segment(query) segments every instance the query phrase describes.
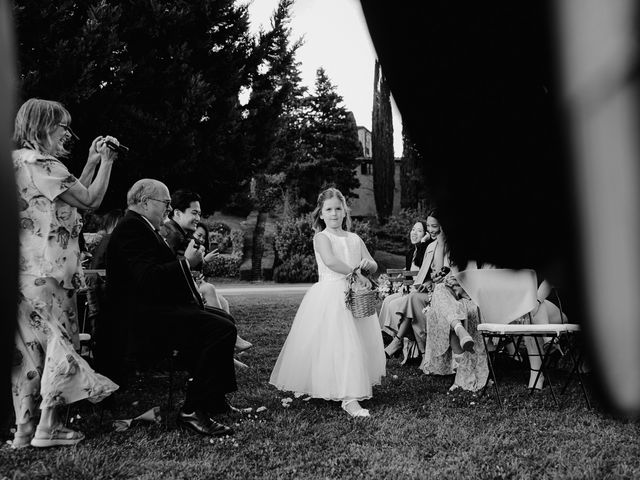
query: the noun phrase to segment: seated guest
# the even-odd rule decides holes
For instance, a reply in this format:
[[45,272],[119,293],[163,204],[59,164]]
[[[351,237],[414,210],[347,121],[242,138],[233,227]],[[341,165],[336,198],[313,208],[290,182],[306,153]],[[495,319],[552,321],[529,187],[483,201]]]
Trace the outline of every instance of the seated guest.
[[[419,318],[418,323],[424,323],[426,332],[425,351],[420,368],[425,374],[436,375],[445,375],[456,374],[454,383],[449,390],[460,388],[471,391],[476,391],[486,386],[489,370],[481,335],[477,330],[477,326],[480,322],[477,305],[473,302],[455,279],[457,267],[452,264],[452,270],[443,281],[435,284],[429,302],[421,312],[413,311]],[[474,350],[463,349],[460,337],[455,333],[455,328],[464,323],[471,334],[471,338],[475,346]],[[472,261],[467,265],[466,270],[478,268],[477,263]],[[480,268],[492,268],[487,264],[480,264]]]
[[161,234],[176,254],[182,256],[188,244],[192,237],[197,225],[200,221],[202,215],[200,203],[200,195],[190,190],[181,189],[174,192],[171,197],[171,203],[172,209],[168,217],[161,226],[159,230]]
[[102,219],[102,228],[96,233],[101,236],[98,244],[94,251],[90,266],[91,269],[106,269],[106,252],[111,233],[124,214],[121,209],[115,209],[106,213]]
[[[389,309],[397,315],[392,315],[388,328],[395,333],[395,339],[384,349],[389,357],[403,346],[403,337],[408,336],[415,338],[419,349],[424,353],[426,337],[425,326],[425,320],[422,310],[430,300],[434,284],[443,280],[445,276],[444,272],[451,267],[445,234],[439,220],[437,211],[433,210],[427,217],[427,230],[433,241],[427,246],[422,264],[414,282],[415,290],[407,295],[398,298],[390,303]],[[469,351],[473,350],[474,342],[472,338],[466,331],[459,321],[451,326],[455,333],[459,336],[463,349]]]
[[213,261],[213,259],[219,256],[218,249],[211,250],[210,245],[210,235],[208,227],[202,222],[198,222],[193,237],[203,246],[204,250],[203,262],[200,266],[193,269],[195,281],[206,305],[210,305],[225,310],[228,314],[230,311],[228,301],[222,295],[218,294],[214,286],[210,283],[205,281],[203,270],[204,265]]
[[171,210],[171,199],[167,186],[154,179],[141,179],[133,185],[127,195],[128,212],[112,232],[107,251],[107,305],[110,310],[108,330],[102,332],[103,349],[108,349],[111,355],[107,365],[118,372],[118,362],[123,356],[121,332],[130,330],[137,345],[144,347],[164,347],[165,351],[178,350],[192,378],[188,384],[185,401],[178,416],[178,424],[204,435],[219,436],[233,433],[232,429],[213,420],[214,416],[231,410],[224,395],[237,390],[233,356],[236,337],[236,328],[232,317],[221,310],[210,311],[206,309],[193,281],[189,266],[202,263],[202,251],[191,242],[186,246],[183,257],[179,258],[157,231]]
[[[418,271],[422,264],[426,248],[431,239],[430,235],[427,233],[426,222],[419,220],[413,225],[409,235],[411,246],[406,256],[406,260],[405,269],[409,271]],[[382,330],[393,337],[397,332],[390,328],[390,325],[398,323],[398,320],[392,321],[391,317],[396,315],[395,310],[395,301],[404,295],[406,292],[399,291],[384,298],[379,315],[379,319]],[[415,346],[415,342],[405,342],[404,357],[401,363],[403,364],[410,358],[416,357],[419,353],[418,348],[411,348]]]
[[[494,300],[485,305],[488,311],[494,310],[494,316],[496,308],[500,313],[496,315],[507,315],[515,309],[521,309],[521,291],[513,287],[518,284],[517,272],[496,270],[490,276],[476,275],[459,277],[450,284],[455,288],[458,282],[463,283],[470,297],[479,300],[481,293],[495,292]],[[546,299],[553,288],[548,281],[544,280],[538,284],[536,295],[537,301],[532,311],[521,316],[510,323],[525,324],[551,324],[567,322],[566,315],[562,314],[557,306]],[[542,343],[549,339],[537,339],[530,337],[525,337],[525,344],[529,359],[530,371],[529,388],[538,390],[542,388],[544,377],[540,370],[542,363],[540,354],[547,346]],[[518,359],[520,358],[511,342],[507,346],[508,353]],[[515,294],[505,296],[503,290],[508,284],[507,290]],[[470,309],[477,309],[475,302]],[[540,349],[535,345],[538,341]],[[457,288],[462,289],[459,285]]]
[[[162,235],[178,257],[183,256],[186,248],[190,241],[194,238],[198,225],[206,229],[200,221],[202,214],[199,194],[189,190],[182,189],[176,191],[171,197],[172,211],[159,230]],[[203,262],[191,265],[191,269],[194,274],[194,279],[205,304],[211,307],[220,308],[229,313],[228,303],[225,298],[220,299],[213,285],[205,281],[202,274]],[[253,345],[237,335],[235,350],[239,353],[249,348]],[[203,252],[210,262],[215,256],[214,252],[207,253],[209,236],[207,230],[206,235],[207,241],[206,245],[198,240],[203,246]],[[236,366],[240,368],[247,368],[246,364],[235,359]]]
[[[201,244],[204,249],[203,254],[203,262],[192,270],[195,282],[206,306],[207,305],[222,309],[228,313],[230,313],[229,303],[223,296],[219,294],[213,284],[205,281],[202,269],[204,265],[213,261],[213,259],[220,255],[217,249],[210,251],[210,236],[208,228],[205,223],[199,222],[193,235],[194,238]],[[252,347],[254,345],[237,335],[235,349],[238,354]],[[248,368],[248,366],[236,359],[235,362],[237,367],[244,368]]]

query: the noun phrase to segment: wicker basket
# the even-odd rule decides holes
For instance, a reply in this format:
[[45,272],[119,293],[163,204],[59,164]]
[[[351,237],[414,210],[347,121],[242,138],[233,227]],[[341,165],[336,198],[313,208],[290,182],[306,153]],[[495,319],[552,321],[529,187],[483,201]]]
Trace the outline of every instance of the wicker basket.
[[358,292],[354,292],[351,297],[350,310],[355,318],[362,318],[370,316],[376,313],[376,307],[378,299],[377,291],[371,290],[370,291]]
[[355,269],[354,272],[347,276],[348,286],[345,298],[345,302],[355,318],[362,318],[370,316],[376,313],[376,306],[378,302],[378,295],[377,286],[374,281],[370,279],[372,283],[372,289],[363,291],[354,291],[356,280]]

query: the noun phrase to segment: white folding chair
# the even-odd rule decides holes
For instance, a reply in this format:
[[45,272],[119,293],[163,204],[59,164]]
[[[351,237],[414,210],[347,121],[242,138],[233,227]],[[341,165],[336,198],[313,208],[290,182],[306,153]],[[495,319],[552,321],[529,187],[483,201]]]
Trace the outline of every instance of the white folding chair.
[[[575,338],[570,338],[580,332],[580,325],[565,323],[566,318],[563,314],[561,308],[558,308],[561,323],[533,323],[530,313],[537,304],[537,279],[534,270],[487,269],[485,270],[467,270],[458,274],[457,279],[478,307],[482,320],[477,329],[481,332],[485,349],[489,352],[488,346],[494,338],[499,340],[499,345],[512,343],[518,352],[519,346],[525,337],[532,337],[542,364],[536,376],[535,386],[541,375],[545,376],[554,402],[559,405],[554,389],[552,377],[549,371],[550,358],[554,348],[560,349],[561,354],[569,358],[573,365],[562,391],[564,394],[573,377],[577,378],[582,389],[587,405],[590,409],[590,403],[579,367],[581,363],[581,355],[574,350]],[[497,399],[501,409],[503,405],[495,372],[493,355],[488,354],[488,361]],[[546,315],[546,308],[557,308],[545,300],[539,311],[541,316]],[[511,324],[522,317],[527,323]],[[540,345],[540,339],[548,340],[543,349]]]

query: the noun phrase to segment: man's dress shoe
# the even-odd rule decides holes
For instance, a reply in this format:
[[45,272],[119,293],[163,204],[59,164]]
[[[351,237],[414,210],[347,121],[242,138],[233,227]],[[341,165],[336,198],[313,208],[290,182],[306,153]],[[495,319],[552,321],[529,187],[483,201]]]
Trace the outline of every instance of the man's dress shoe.
[[178,414],[177,422],[180,426],[188,428],[202,435],[213,436],[218,437],[227,435],[231,435],[234,433],[233,429],[229,427],[214,421],[205,413],[199,410],[196,410],[192,413],[186,413],[181,410]]

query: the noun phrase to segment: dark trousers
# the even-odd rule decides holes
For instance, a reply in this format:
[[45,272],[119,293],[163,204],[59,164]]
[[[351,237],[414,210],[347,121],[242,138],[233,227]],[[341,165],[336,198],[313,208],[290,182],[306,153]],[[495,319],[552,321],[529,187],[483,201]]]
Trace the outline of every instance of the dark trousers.
[[168,345],[180,351],[180,357],[193,379],[189,384],[186,401],[196,408],[206,409],[210,406],[217,405],[223,400],[225,394],[237,390],[234,361],[234,350],[237,334],[235,323],[230,315],[223,311],[202,310],[197,307],[188,306],[175,309],[166,319],[170,341]]
[[131,367],[125,359],[134,358],[141,363],[152,363],[165,356],[172,350],[178,350],[179,358],[193,379],[189,384],[187,395],[188,402],[196,407],[205,409],[212,404],[217,404],[224,399],[224,394],[237,390],[233,355],[237,333],[234,318],[223,310],[208,308],[204,311],[195,305],[156,307],[143,311],[124,307],[111,309],[102,321],[97,341],[96,369],[121,385],[126,385],[127,370]]

